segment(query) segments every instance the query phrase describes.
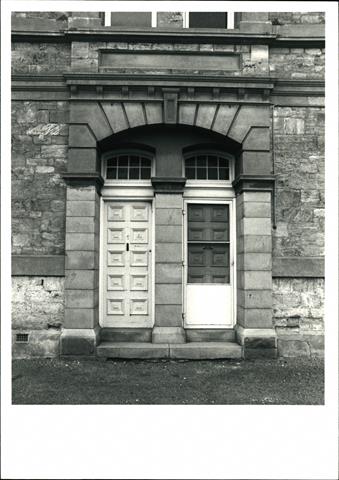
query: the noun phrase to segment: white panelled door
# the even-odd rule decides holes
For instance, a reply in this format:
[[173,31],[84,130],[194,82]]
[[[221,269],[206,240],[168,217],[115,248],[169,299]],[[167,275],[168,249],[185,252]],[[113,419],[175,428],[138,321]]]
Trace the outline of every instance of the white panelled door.
[[231,244],[231,203],[187,203],[186,245],[186,303],[185,326],[189,328],[197,328],[220,327],[228,328],[233,327],[233,269],[231,257],[232,253]]
[[149,202],[107,201],[104,205],[104,220],[103,263],[103,301],[104,309],[101,323],[102,327],[152,327],[152,304],[151,300],[152,284],[151,275],[152,271],[151,250],[152,239],[151,232],[151,206]]

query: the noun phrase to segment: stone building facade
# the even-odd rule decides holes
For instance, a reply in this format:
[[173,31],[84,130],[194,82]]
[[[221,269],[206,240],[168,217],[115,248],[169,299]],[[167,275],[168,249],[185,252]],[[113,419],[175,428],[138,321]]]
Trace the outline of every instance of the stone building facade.
[[104,15],[100,12],[15,12],[12,16],[12,196],[13,356],[99,355],[104,357],[173,358],[245,358],[323,354],[324,238],[324,13],[235,13],[234,19],[212,15],[192,16],[185,12]]

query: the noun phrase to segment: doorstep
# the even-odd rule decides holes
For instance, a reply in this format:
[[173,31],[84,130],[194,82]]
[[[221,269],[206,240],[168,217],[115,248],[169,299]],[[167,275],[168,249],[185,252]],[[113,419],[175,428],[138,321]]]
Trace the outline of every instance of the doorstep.
[[97,346],[96,353],[97,357],[104,358],[144,359],[163,359],[167,358],[176,359],[193,359],[197,360],[210,359],[242,359],[242,347],[235,342],[228,341],[220,342],[191,342],[182,344],[168,343],[155,343],[117,342],[103,341]]

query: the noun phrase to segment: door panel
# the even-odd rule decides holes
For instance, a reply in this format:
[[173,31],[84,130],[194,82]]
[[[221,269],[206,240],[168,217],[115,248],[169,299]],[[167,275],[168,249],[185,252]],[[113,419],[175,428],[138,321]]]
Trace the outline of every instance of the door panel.
[[104,227],[103,264],[103,301],[104,305],[101,326],[108,327],[147,327],[152,326],[151,311],[151,293],[152,289],[151,278],[151,205],[146,202],[111,202],[104,203],[105,222]]
[[228,327],[233,326],[233,300],[231,280],[230,249],[230,204],[198,204],[192,203],[187,206],[187,268],[186,307],[185,326],[207,327],[216,326]]

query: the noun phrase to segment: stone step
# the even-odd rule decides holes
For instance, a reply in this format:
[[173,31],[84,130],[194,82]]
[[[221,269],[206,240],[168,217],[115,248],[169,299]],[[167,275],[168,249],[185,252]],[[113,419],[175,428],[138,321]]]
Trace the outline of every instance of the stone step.
[[209,359],[242,359],[242,347],[238,344],[234,342],[191,342],[183,344],[161,344],[145,343],[117,342],[103,341],[97,346],[96,357],[105,358],[144,359],[162,359],[166,358],[177,359],[194,359],[198,360]]
[[199,329],[194,328],[194,329],[185,329],[186,337],[186,341],[189,342],[234,342],[236,338],[235,331],[234,329]]
[[142,343],[151,342],[152,338],[152,328],[109,328],[105,327],[101,328],[100,335],[101,342],[117,342]]

